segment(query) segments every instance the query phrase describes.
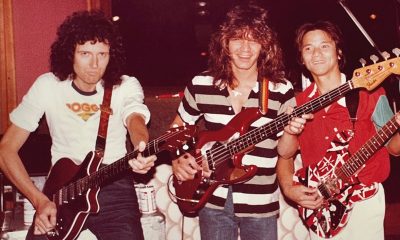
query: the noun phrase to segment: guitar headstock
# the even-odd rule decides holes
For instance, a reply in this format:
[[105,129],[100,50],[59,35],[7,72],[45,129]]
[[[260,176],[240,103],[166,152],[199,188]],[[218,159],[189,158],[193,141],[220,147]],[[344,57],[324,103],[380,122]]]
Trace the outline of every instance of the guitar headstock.
[[187,125],[183,126],[171,128],[164,133],[159,139],[163,139],[166,141],[165,142],[161,147],[171,152],[179,151],[179,149],[183,149],[184,151],[185,146],[189,141],[195,137],[198,131],[198,127],[195,125]]
[[380,62],[376,63],[378,57],[374,56],[370,58],[374,61],[374,64],[362,67],[357,69],[353,72],[353,76],[352,80],[353,82],[354,88],[365,88],[368,90],[372,90],[376,88],[382,81],[392,74],[400,74],[400,49],[397,48],[392,51],[396,56],[396,58],[387,59],[389,54],[386,53],[386,57],[385,61]]

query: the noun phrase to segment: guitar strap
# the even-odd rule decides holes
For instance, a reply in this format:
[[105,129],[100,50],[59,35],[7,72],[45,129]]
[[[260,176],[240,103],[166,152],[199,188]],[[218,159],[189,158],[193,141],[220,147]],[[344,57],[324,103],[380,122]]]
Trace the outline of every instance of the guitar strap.
[[113,114],[113,112],[111,108],[110,107],[111,98],[112,94],[112,86],[113,85],[109,86],[105,84],[104,89],[103,101],[101,105],[100,106],[100,120],[97,139],[95,148],[96,152],[98,152],[103,155],[104,153],[106,141],[107,133],[108,126],[109,116]]
[[355,89],[347,93],[345,96],[346,105],[349,112],[350,118],[351,123],[352,121],[353,127],[353,132],[355,129],[355,123],[357,120],[357,111],[359,103],[359,89]]
[[264,78],[260,81],[259,82],[260,86],[259,91],[259,109],[264,116],[267,113],[268,109],[268,79]]

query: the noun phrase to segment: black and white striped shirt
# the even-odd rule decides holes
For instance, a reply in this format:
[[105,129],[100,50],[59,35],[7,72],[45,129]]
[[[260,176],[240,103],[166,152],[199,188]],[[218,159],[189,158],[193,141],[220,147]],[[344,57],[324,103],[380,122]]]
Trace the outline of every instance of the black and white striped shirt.
[[[242,159],[242,165],[256,165],[258,170],[255,176],[245,183],[232,185],[234,207],[236,215],[241,217],[252,216],[270,216],[278,214],[279,206],[278,200],[280,195],[276,176],[277,148],[277,142],[279,134],[257,144],[254,150],[244,155]],[[178,113],[184,122],[190,124],[194,124],[202,117],[204,118],[206,130],[219,130],[225,127],[235,115],[233,108],[230,102],[230,97],[227,87],[217,87],[213,85],[213,78],[209,76],[199,76],[193,78],[186,88],[183,97],[178,109]],[[287,80],[276,83],[269,82],[268,89],[268,110],[266,114],[251,123],[248,131],[255,128],[263,125],[274,119],[286,110],[287,106],[295,106],[293,85]],[[229,188],[221,186],[214,191],[213,195],[209,200],[207,207],[223,209],[227,193]],[[258,108],[258,83],[252,90],[243,108]],[[252,116],[238,116],[245,119]]]

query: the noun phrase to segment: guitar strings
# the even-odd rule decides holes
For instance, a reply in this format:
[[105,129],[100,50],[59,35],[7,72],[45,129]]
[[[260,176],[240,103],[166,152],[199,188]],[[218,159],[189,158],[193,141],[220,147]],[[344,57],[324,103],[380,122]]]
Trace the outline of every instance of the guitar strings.
[[337,169],[335,172],[339,178],[350,177],[374,154],[377,150],[381,148],[386,141],[396,132],[399,127],[396,121],[395,122],[395,117],[391,117],[393,118],[390,120],[372,137],[354,154],[350,158],[342,167]]
[[[213,161],[213,166],[218,167],[226,161],[231,159],[232,153],[235,149],[238,144],[248,146],[240,149],[245,149],[253,145],[252,138],[258,136],[262,139],[267,137],[282,130],[288,121],[293,117],[297,117],[303,114],[309,113],[318,108],[325,106],[331,102],[335,99],[341,96],[354,88],[353,83],[353,79],[335,89],[322,95],[299,107],[294,109],[293,113],[289,115],[287,114],[280,114],[277,118],[266,124],[258,128],[256,128],[246,133],[240,137],[227,144],[228,148],[223,145],[219,146],[214,149],[207,150],[208,154],[205,155],[215,158],[213,159],[207,159],[207,161]],[[365,77],[368,81],[376,77],[382,76],[385,72],[377,72],[370,76]],[[197,164],[201,164],[203,160],[203,156],[201,154],[195,158]],[[244,141],[240,139],[247,139]],[[312,106],[316,105],[316,107]]]
[[[352,81],[349,81],[336,89],[317,98],[299,107],[294,109],[293,113],[289,115],[287,114],[280,114],[277,118],[266,124],[260,127],[251,130],[238,138],[227,144],[228,148],[222,145],[215,148],[207,151],[210,156],[214,157],[214,165],[217,167],[226,161],[230,159],[238,145],[246,146],[240,149],[245,149],[255,144],[251,140],[258,137],[262,139],[267,137],[282,130],[286,124],[292,117],[301,115],[307,113],[307,110],[312,109],[313,111],[313,105],[323,106],[328,103],[332,100],[342,95],[342,92],[346,92],[351,89],[350,85]],[[201,156],[196,157],[196,161],[199,165],[202,161],[203,156],[199,155]],[[332,95],[332,97],[327,98],[327,95]]]
[[[94,181],[96,186],[102,180],[98,178],[104,177],[104,172],[109,172],[109,170],[113,170],[117,168],[121,169],[121,166],[126,167],[126,162],[130,160],[137,151],[132,151],[125,156],[119,160],[100,169],[93,174],[84,177],[75,182],[68,185],[62,188],[53,194],[53,199],[59,199],[62,195],[63,203],[66,198],[75,197],[76,190],[79,194],[86,191],[90,187],[87,182]],[[172,131],[168,132],[160,137],[149,142],[146,146],[154,146],[155,149],[156,145],[157,147],[159,142],[165,141],[173,137],[182,133],[182,131]],[[148,150],[149,147],[146,147],[145,151]],[[117,165],[120,165],[118,168]]]

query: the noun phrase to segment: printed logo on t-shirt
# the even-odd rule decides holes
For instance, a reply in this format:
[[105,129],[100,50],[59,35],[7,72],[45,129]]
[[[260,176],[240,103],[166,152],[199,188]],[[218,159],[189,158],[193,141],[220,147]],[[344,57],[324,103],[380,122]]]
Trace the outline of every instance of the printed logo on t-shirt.
[[83,103],[73,102],[74,103],[70,103],[66,104],[69,109],[70,109],[85,121],[86,121],[98,111],[99,109],[98,105],[96,104]]

